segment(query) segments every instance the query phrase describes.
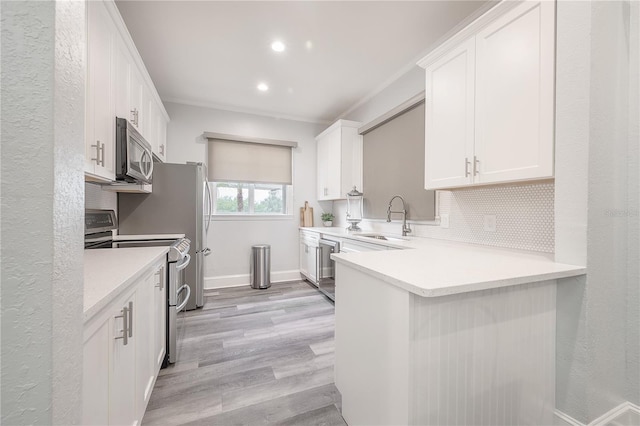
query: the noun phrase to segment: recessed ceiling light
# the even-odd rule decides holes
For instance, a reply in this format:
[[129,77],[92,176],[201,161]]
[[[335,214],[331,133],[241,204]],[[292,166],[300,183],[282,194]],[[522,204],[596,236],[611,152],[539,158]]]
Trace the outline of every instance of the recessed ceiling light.
[[269,88],[269,86],[265,83],[260,83],[257,85],[257,89],[260,91],[264,92],[268,90]]
[[286,46],[285,45],[283,42],[279,41],[274,41],[271,45],[272,50],[276,51],[277,52],[282,52],[284,51]]
[[311,50],[313,47],[313,42],[311,40],[307,40],[309,41],[306,41],[305,46],[307,50]]

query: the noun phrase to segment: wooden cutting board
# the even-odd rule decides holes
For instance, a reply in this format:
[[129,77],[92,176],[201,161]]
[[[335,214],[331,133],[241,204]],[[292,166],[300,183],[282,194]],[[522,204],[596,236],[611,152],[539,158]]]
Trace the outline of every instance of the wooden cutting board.
[[301,207],[300,210],[301,226],[304,227],[313,227],[313,208],[308,206],[310,205],[309,204],[306,200],[305,203],[304,207]]

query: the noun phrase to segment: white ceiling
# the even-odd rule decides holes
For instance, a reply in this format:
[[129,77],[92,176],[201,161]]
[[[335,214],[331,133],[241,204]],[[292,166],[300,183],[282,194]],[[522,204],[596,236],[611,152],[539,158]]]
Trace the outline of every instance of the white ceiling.
[[[284,1],[125,1],[116,2],[148,70],[163,100],[257,113],[285,118],[324,122],[333,121],[366,97],[406,71],[444,35],[485,5],[485,1]],[[288,48],[282,53],[273,52],[269,45],[276,39],[284,42]],[[259,82],[266,82],[270,88],[267,92],[259,92],[256,87]]]

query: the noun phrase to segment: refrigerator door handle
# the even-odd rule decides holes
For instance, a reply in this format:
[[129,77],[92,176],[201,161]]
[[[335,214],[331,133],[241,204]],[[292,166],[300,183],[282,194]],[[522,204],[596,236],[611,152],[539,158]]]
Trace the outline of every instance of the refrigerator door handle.
[[208,212],[207,214],[208,218],[207,223],[205,228],[208,233],[208,231],[210,226],[212,211],[213,213],[213,202],[211,194],[211,192],[208,180],[205,180],[205,185],[207,193],[208,199]]

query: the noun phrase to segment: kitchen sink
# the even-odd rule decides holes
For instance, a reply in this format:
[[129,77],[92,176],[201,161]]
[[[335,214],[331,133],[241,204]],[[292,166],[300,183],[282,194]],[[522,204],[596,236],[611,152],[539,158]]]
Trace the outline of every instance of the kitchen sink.
[[393,237],[387,236],[380,234],[361,234],[358,236],[362,237],[375,239],[389,241],[407,241],[407,239],[397,237]]

